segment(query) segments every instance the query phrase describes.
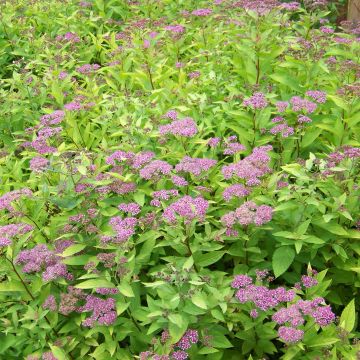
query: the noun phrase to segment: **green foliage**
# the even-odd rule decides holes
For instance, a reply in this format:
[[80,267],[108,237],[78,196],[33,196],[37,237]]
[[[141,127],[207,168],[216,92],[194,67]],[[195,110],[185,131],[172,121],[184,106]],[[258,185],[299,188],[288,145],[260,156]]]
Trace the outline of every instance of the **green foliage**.
[[[303,7],[293,11],[276,8],[260,11],[272,2],[260,1],[258,12],[231,1],[147,0],[136,1],[94,0],[87,4],[76,1],[20,0],[0,3],[0,263],[0,359],[97,359],[143,359],[147,350],[171,359],[189,330],[196,330],[200,338],[185,350],[191,360],[252,359],[355,359],[360,350],[357,339],[360,277],[359,212],[359,60],[360,48],[356,30],[323,23],[325,18],[334,19],[334,3],[327,8],[312,8],[312,1],[303,1]],[[304,334],[300,342],[287,342],[279,336],[279,324],[272,318],[276,312],[300,301],[311,301],[322,297],[321,307],[328,303],[339,320],[321,327],[310,315],[298,326]],[[252,276],[255,286],[274,289],[283,287],[294,292],[293,299],[263,310],[250,299],[243,301],[232,281],[239,274]],[[110,157],[117,151],[136,154],[153,151],[153,160],[167,161],[173,172],[148,179],[140,174],[148,160],[137,167],[124,155],[112,163]],[[205,201],[208,207],[203,215],[189,219],[176,212],[175,221],[167,221],[165,213],[175,201],[188,196]],[[84,308],[89,297],[113,301],[114,320],[86,325],[94,311]],[[193,118],[197,132],[190,136],[161,134],[160,127],[173,124],[167,111],[176,110],[178,118]],[[185,157],[217,160],[215,165],[200,174],[176,172],[175,167]],[[26,251],[45,245],[49,252],[47,259],[29,270],[19,261]],[[242,168],[239,176],[226,177],[224,169],[250,157],[254,150],[271,144],[271,149]],[[120,218],[136,218],[135,231],[117,242],[114,223]],[[229,186],[242,184],[249,193],[227,199],[225,193]],[[269,218],[254,215],[257,210],[240,208],[249,201],[272,212]],[[264,95],[265,106],[246,106],[246,101],[259,92]],[[177,189],[178,196],[160,198],[154,206],[154,192]],[[117,207],[123,203],[141,207],[138,214],[126,214]],[[225,153],[234,135],[245,149]],[[318,102],[306,92],[320,90],[327,99]],[[7,225],[20,226],[8,245]],[[226,217],[233,212],[239,221],[231,226],[226,225]],[[48,124],[55,111],[64,111],[59,122]],[[181,175],[188,185],[178,186],[170,175]],[[314,283],[309,287],[298,283],[306,273]],[[213,11],[206,16],[195,16],[192,11],[207,8]],[[52,265],[62,266],[60,276],[47,271]],[[309,103],[298,111],[295,106],[296,97]],[[208,141],[216,136],[222,139],[218,146],[210,147]],[[197,203],[188,205],[186,214],[198,212]],[[288,126],[289,134],[274,129],[278,124]],[[39,168],[33,160],[40,156],[47,163]],[[167,25],[182,25],[183,31],[175,33]],[[274,276],[259,277],[259,271],[271,270]],[[278,101],[289,102],[285,110],[278,109]],[[44,141],[36,143],[49,128],[51,133]],[[55,308],[45,305],[54,296]],[[31,226],[31,230],[20,232],[21,226]],[[299,115],[310,117],[301,122]],[[41,252],[31,260],[41,259]]]

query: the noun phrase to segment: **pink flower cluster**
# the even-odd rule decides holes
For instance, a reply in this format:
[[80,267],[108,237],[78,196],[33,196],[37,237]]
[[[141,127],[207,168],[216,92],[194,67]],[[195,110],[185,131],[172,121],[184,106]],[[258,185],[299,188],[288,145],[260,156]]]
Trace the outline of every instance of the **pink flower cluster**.
[[116,321],[117,315],[115,308],[115,300],[112,298],[102,299],[92,295],[88,295],[86,298],[86,303],[77,310],[80,312],[87,312],[92,311],[92,315],[82,322],[83,325],[87,327],[94,327],[97,323],[100,325],[104,325],[108,326],[112,324]]
[[276,125],[270,129],[270,133],[274,135],[279,134],[284,138],[288,137],[294,134],[294,128],[288,125],[283,117],[277,116],[272,121],[273,123],[277,123],[277,125]]
[[268,104],[264,94],[260,92],[255,92],[251,97],[246,99],[243,101],[243,105],[249,107],[253,108],[254,110],[261,109],[265,108]]
[[318,103],[325,103],[326,101],[326,93],[318,90],[310,90],[306,92],[306,95],[311,98]]
[[198,130],[196,124],[192,118],[188,117],[185,118],[181,120],[175,120],[171,123],[166,125],[163,125],[159,127],[159,133],[162,135],[166,135],[170,134],[175,135],[187,137],[192,137],[197,134]]
[[138,221],[135,217],[130,217],[123,219],[118,216],[110,219],[109,223],[114,231],[116,232],[116,236],[103,236],[101,240],[104,243],[110,242],[119,243],[123,243],[127,241],[131,236],[135,234],[135,227]]
[[188,156],[185,156],[175,167],[175,171],[178,172],[190,173],[196,176],[200,176],[202,172],[208,171],[211,168],[216,165],[217,161],[212,159],[204,158],[192,158]]
[[274,308],[282,302],[289,302],[293,300],[295,296],[295,292],[292,290],[287,290],[283,287],[279,287],[274,289],[270,289],[264,286],[259,286],[253,284],[252,278],[246,275],[236,275],[231,285],[233,288],[238,289],[235,296],[240,303],[244,303],[249,302],[253,303],[258,309],[265,311],[269,310]]
[[129,213],[133,215],[136,215],[140,213],[141,209],[141,208],[137,203],[133,202],[129,203],[121,203],[118,207],[119,210]]
[[207,211],[209,205],[207,201],[201,197],[192,198],[191,196],[185,195],[170,205],[165,209],[163,213],[163,217],[169,222],[173,224],[177,223],[177,217],[179,216],[183,218],[185,223],[189,223],[195,219],[203,221]]
[[292,110],[296,112],[303,111],[307,113],[313,113],[317,108],[317,104],[306,99],[302,99],[302,98],[298,96],[293,96],[290,101],[292,106]]
[[42,272],[42,277],[44,281],[51,281],[61,277],[71,281],[74,277],[67,270],[66,265],[61,262],[61,258],[53,251],[49,250],[45,244],[39,244],[30,250],[24,250],[20,252],[16,260],[17,265],[18,263],[23,265],[22,271],[25,273],[37,273]]
[[245,187],[241,184],[233,184],[226,188],[223,193],[223,197],[225,201],[230,201],[233,197],[240,198],[244,197],[250,194],[250,191]]
[[253,201],[247,201],[234,211],[229,212],[221,217],[221,221],[226,228],[228,234],[233,233],[233,228],[237,223],[243,226],[247,226],[251,224],[255,224],[256,226],[260,226],[271,221],[273,209],[270,206],[264,205],[257,206]]
[[185,31],[185,27],[181,25],[169,25],[165,27],[165,29],[172,32],[172,33],[179,34],[183,33]]
[[225,179],[230,179],[235,175],[240,178],[246,180],[246,184],[249,186],[259,185],[261,181],[260,182],[260,177],[266,174],[272,172],[269,166],[270,158],[268,152],[272,150],[272,146],[268,145],[254,148],[252,154],[251,154],[238,162],[228,165],[223,166],[222,173]]
[[6,210],[10,212],[14,212],[15,210],[12,205],[11,203],[21,198],[22,197],[31,197],[33,194],[31,190],[27,188],[25,188],[18,190],[14,190],[6,193],[2,196],[0,198],[0,211],[2,210]]
[[292,304],[288,307],[280,308],[272,317],[273,321],[280,325],[287,324],[287,326],[280,327],[278,331],[279,338],[286,342],[292,343],[302,340],[303,331],[296,328],[305,323],[305,316],[309,316],[314,319],[315,323],[323,327],[327,326],[335,320],[335,315],[332,311],[330,306],[319,306],[324,303],[324,298],[317,298],[311,301],[305,300],[299,300],[294,304]]
[[80,38],[77,34],[70,32],[68,32],[63,35],[60,35],[56,36],[55,40],[58,41],[63,42],[78,43],[80,42]]
[[33,230],[33,226],[23,223],[18,223],[16,224],[10,224],[2,226],[0,226],[0,247],[4,247],[12,244],[12,238],[19,235],[23,235]]
[[82,74],[87,75],[91,74],[100,69],[100,65],[96,64],[84,64],[76,69],[76,71]]
[[107,164],[115,166],[117,161],[118,162],[124,162],[131,167],[135,169],[138,169],[145,165],[146,163],[150,162],[155,155],[153,152],[147,151],[136,153],[138,154],[131,152],[126,152],[121,150],[117,150],[111,155],[106,158],[106,162]]
[[38,173],[45,171],[49,164],[49,160],[45,158],[40,156],[35,156],[37,157],[33,157],[30,161],[30,168],[33,172]]
[[197,9],[191,12],[193,13],[190,14],[197,16],[207,16],[211,14],[212,14],[212,10],[207,8],[203,8],[201,9]]
[[161,176],[165,175],[169,175],[172,169],[171,165],[165,161],[159,160],[153,160],[142,168],[139,173],[141,178],[148,180],[152,180],[156,181],[156,180],[160,179]]
[[239,152],[246,150],[246,147],[240,143],[237,142],[237,137],[235,136],[231,136],[225,140],[225,145],[224,143],[225,148],[223,154],[226,155],[233,155]]

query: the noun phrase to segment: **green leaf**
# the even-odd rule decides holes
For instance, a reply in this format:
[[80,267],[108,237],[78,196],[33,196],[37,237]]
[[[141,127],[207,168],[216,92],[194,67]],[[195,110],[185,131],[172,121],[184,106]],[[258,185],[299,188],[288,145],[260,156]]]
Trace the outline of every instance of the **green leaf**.
[[287,86],[291,89],[300,92],[302,92],[302,89],[299,85],[299,81],[297,78],[293,78],[289,75],[288,71],[287,73],[275,73],[268,76],[279,83]]
[[53,354],[57,359],[58,360],[67,360],[65,352],[60,348],[56,346],[52,345],[50,345],[51,350]]
[[295,252],[293,248],[288,246],[283,246],[277,249],[276,249],[273,255],[272,261],[272,265],[275,277],[279,277],[282,274],[289,268],[293,261],[295,256]]
[[118,287],[119,290],[124,296],[129,297],[133,297],[135,296],[132,288],[131,285],[125,282],[122,282]]
[[221,259],[225,252],[223,251],[211,251],[213,252],[205,253],[195,257],[195,264],[201,267],[205,267],[217,262],[218,261]]
[[107,280],[103,279],[90,279],[92,280],[87,280],[78,284],[75,286],[76,288],[85,289],[104,288],[113,288],[115,287],[114,284],[113,284]]
[[13,280],[8,282],[6,281],[0,283],[0,292],[18,292],[16,291],[24,292],[25,290],[25,289],[22,283],[19,281],[18,281]]
[[200,293],[196,293],[191,299],[194,304],[199,307],[203,309],[207,309],[208,307],[206,301],[205,295],[204,294],[199,292]]
[[354,300],[350,301],[343,311],[340,318],[340,326],[346,330],[346,331],[350,332],[354,329],[356,317],[355,304],[355,299],[352,299]]
[[65,249],[61,255],[63,257],[67,257],[75,254],[81,251],[85,248],[86,248],[86,245],[82,244],[73,244]]

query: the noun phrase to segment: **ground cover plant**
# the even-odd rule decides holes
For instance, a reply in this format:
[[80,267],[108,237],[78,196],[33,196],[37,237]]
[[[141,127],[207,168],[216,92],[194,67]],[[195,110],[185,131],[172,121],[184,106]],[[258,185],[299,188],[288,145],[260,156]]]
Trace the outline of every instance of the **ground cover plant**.
[[0,87],[0,359],[93,359],[212,360],[229,359],[358,359],[360,349],[357,337],[360,277],[359,212],[360,24],[344,22],[338,27],[332,23],[334,6],[325,0],[294,2],[243,0],[192,1],[188,0],[95,1],[50,0],[0,2]]

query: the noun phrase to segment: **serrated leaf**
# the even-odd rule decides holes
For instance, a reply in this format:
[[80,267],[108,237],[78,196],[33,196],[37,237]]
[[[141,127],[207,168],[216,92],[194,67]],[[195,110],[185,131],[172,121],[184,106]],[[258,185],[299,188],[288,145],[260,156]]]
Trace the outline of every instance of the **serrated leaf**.
[[86,289],[105,288],[112,288],[116,287],[109,281],[105,279],[90,279],[92,280],[87,280],[76,285],[74,286],[77,288],[82,289]]
[[86,248],[86,245],[82,244],[74,244],[72,245],[71,245],[64,250],[61,255],[63,257],[67,257],[75,254],[81,251]]
[[191,299],[194,304],[199,307],[203,309],[207,309],[208,307],[206,301],[205,295],[202,293],[196,293]]
[[132,288],[131,285],[125,282],[122,282],[118,287],[119,290],[124,296],[129,297],[133,297],[135,296]]
[[340,317],[340,323],[339,321],[340,326],[346,330],[346,331],[351,332],[353,329],[355,325],[356,316],[355,305],[355,299],[352,299],[344,309]]
[[295,252],[293,248],[288,246],[283,246],[277,249],[276,249],[273,255],[272,261],[272,265],[275,277],[279,277],[281,275],[289,268],[293,261],[295,257]]

